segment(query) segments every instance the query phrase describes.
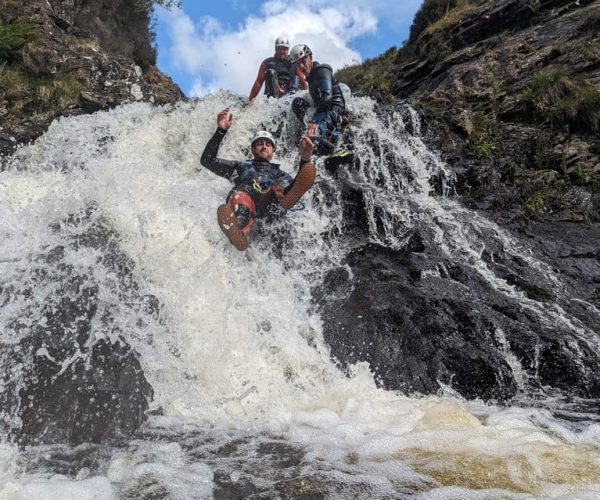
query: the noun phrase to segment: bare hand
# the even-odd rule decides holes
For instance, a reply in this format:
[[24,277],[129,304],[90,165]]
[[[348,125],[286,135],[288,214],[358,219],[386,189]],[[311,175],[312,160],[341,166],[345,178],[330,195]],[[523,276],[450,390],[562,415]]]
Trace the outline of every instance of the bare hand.
[[318,129],[318,125],[315,123],[309,123],[307,128],[306,135],[310,137],[315,137],[317,134]]
[[218,113],[217,118],[217,123],[218,127],[222,129],[227,130],[231,127],[233,119],[233,115],[230,111],[229,106]]
[[314,144],[311,138],[307,133],[301,138],[299,148],[300,155],[301,159],[307,161],[311,158],[314,148]]

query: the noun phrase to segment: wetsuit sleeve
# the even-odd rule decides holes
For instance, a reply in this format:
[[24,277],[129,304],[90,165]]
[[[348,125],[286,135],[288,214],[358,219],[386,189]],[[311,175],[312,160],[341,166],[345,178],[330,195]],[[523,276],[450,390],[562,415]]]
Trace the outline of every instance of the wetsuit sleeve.
[[319,103],[316,112],[328,111],[332,105],[333,89],[333,71],[326,65],[321,65],[317,70],[315,81],[316,81],[317,90],[319,95]]
[[241,162],[221,159],[217,157],[218,150],[223,139],[227,131],[219,128],[217,130],[208,142],[201,156],[200,163],[215,174],[235,182],[239,176],[241,166]]
[[265,77],[267,67],[264,62],[260,65],[257,77],[254,83],[249,96],[249,101],[252,101],[258,94],[263,84]]

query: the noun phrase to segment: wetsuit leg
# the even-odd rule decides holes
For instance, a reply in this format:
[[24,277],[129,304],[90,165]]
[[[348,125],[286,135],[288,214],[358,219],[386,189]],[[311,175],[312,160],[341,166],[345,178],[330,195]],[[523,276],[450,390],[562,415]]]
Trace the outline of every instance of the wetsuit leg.
[[233,212],[237,220],[239,226],[243,233],[248,236],[251,230],[254,220],[254,215],[256,208],[255,204],[251,196],[246,191],[232,191],[228,199],[227,203]]
[[317,123],[319,130],[319,137],[324,139],[328,143],[321,142],[317,142],[316,147],[316,153],[320,155],[332,153],[332,145],[335,145],[341,132],[341,117],[337,110],[332,109],[332,110],[315,113],[310,120],[310,123]]
[[320,135],[329,140],[331,139],[331,135],[336,129],[340,125],[340,121],[339,114],[334,110],[329,110],[331,111],[326,111],[315,113],[309,122],[318,124]]
[[296,117],[301,121],[303,121],[307,110],[309,108],[309,104],[307,100],[301,97],[295,97],[292,102],[292,109]]
[[267,69],[265,76],[265,94],[269,97],[278,97],[278,83],[277,72],[273,69]]
[[299,79],[297,75],[294,75],[291,79],[287,88],[286,94],[290,94],[294,93],[298,91],[300,87],[300,84]]

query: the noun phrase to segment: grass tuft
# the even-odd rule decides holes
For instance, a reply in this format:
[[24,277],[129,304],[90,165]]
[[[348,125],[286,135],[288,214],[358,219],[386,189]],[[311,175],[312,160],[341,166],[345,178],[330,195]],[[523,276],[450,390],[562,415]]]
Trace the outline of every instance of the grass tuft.
[[477,10],[477,6],[473,5],[470,0],[457,0],[455,8],[448,10],[446,14],[425,28],[425,33],[432,35],[460,23],[463,19]]
[[19,19],[14,22],[8,24],[0,20],[0,60],[11,61],[18,59],[18,53],[23,47],[37,38],[35,27],[26,21]]
[[79,81],[73,73],[60,73],[55,75],[39,77],[30,75],[18,64],[8,65],[3,63],[0,67],[0,100],[4,100],[9,114],[15,115],[23,111],[32,112],[42,112],[57,108],[65,108],[77,103],[85,86]]
[[493,125],[492,120],[485,115],[477,111],[472,118],[472,128],[469,134],[468,143],[470,149],[479,157],[489,157],[494,153],[495,149],[493,141]]
[[528,88],[521,97],[522,101],[533,109],[535,115],[561,126],[568,125],[580,130],[594,133],[600,131],[600,92],[591,84],[584,79],[573,77],[561,67],[548,70],[543,70],[534,77]]

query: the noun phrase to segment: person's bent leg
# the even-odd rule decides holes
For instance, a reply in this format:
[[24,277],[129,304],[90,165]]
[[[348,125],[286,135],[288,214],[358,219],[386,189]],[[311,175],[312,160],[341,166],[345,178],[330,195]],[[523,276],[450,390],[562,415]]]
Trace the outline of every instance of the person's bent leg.
[[230,195],[226,204],[222,204],[217,211],[217,216],[220,228],[228,238],[231,243],[240,251],[247,249],[248,245],[248,237],[254,221],[253,217],[255,209],[255,204],[250,195],[244,191],[233,191]]
[[291,94],[297,92],[300,88],[300,84],[299,79],[297,75],[294,75],[291,79],[287,87],[286,94]]
[[279,201],[282,207],[287,210],[293,207],[308,190],[313,185],[316,178],[316,169],[313,163],[309,162],[303,164],[290,187],[287,190],[285,194]]
[[331,154],[333,151],[337,140],[341,132],[340,129],[340,116],[337,111],[333,110],[326,111],[315,113],[310,120],[309,123],[315,123],[318,127],[319,134],[316,143],[315,151],[317,155],[322,155]]
[[246,236],[248,236],[251,230],[254,220],[254,214],[256,207],[251,195],[245,191],[233,191],[228,200],[228,204],[234,213],[239,226]]
[[265,76],[265,94],[269,97],[278,97],[278,80],[276,71],[273,69],[267,69]]

